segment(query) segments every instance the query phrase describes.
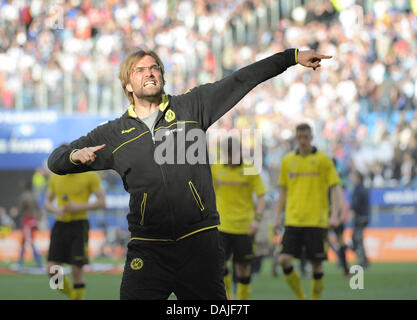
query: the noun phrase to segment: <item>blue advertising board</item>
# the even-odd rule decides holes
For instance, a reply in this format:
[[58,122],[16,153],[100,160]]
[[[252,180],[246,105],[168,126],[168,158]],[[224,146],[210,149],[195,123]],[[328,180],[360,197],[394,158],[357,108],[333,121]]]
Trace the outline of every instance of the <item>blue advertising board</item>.
[[[375,188],[369,189],[369,200],[371,206],[385,207],[396,206],[417,206],[417,188],[409,188],[399,187],[397,188]],[[348,202],[350,202],[351,194],[351,190],[345,190],[345,196]]]
[[100,124],[113,119],[121,115],[110,114],[105,116],[101,115],[80,114],[64,115],[55,111],[46,111],[24,111],[20,112],[12,111],[0,111],[0,170],[28,170],[43,166],[49,155],[56,147],[63,143],[68,143],[86,134]]
[[417,206],[417,188],[387,188],[383,189],[370,189],[370,202],[372,206]]

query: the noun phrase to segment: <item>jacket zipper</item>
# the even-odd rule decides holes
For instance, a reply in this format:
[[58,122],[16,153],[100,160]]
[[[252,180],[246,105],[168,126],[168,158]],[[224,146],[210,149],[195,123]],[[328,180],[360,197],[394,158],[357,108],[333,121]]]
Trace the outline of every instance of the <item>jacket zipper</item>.
[[[173,228],[175,224],[174,217],[169,201],[167,198],[168,210],[170,212],[171,224],[171,230],[173,239],[175,239],[175,231]],[[155,152],[156,143],[155,140],[154,130],[155,126],[159,121],[162,117],[163,116],[158,116],[153,125],[150,131],[152,139],[154,152]],[[160,168],[164,186],[165,190],[165,194],[169,195],[167,191],[168,187],[166,175],[164,168],[160,165],[158,163],[159,168]]]
[[191,190],[193,196],[196,202],[200,209],[200,211],[204,211],[205,209],[200,196],[198,193],[191,180],[188,183]]
[[146,207],[147,197],[147,193],[145,193],[144,192],[143,197],[140,208],[141,216],[140,225],[144,225],[144,220]]

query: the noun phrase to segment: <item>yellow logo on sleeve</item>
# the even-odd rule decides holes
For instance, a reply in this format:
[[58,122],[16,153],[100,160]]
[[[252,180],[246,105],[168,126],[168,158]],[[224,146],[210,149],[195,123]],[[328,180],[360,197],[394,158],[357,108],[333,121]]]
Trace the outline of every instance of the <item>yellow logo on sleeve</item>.
[[132,270],[139,270],[143,267],[144,263],[142,259],[140,258],[134,258],[131,262],[130,266]]
[[165,115],[165,120],[168,122],[170,122],[174,120],[175,118],[175,114],[172,110],[168,110]]

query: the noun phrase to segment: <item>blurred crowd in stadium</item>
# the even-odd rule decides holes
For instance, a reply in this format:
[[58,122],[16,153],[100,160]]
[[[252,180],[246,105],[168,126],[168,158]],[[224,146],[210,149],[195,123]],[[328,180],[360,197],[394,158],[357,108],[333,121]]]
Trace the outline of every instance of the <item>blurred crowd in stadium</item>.
[[[166,93],[179,94],[200,83],[212,82],[249,63],[289,47],[312,48],[335,57],[316,72],[303,72],[296,67],[254,90],[214,127],[262,129],[264,134],[264,167],[269,173],[271,188],[276,185],[281,158],[292,146],[293,124],[308,119],[314,128],[315,144],[338,160],[338,168],[346,183],[349,172],[355,167],[365,174],[368,186],[417,186],[417,111],[417,19],[409,1],[335,1],[325,0],[281,2],[271,0],[233,1],[188,1],[165,0],[145,1],[123,0],[54,1],[36,0],[32,1],[0,1],[0,108],[4,110],[50,108],[71,112],[122,112],[128,103],[123,97],[117,74],[120,62],[126,54],[141,46],[155,49],[165,63],[166,71]],[[280,17],[275,21],[271,18],[279,5]],[[66,99],[71,99],[69,109],[64,106]],[[288,4],[300,4],[295,9]]]

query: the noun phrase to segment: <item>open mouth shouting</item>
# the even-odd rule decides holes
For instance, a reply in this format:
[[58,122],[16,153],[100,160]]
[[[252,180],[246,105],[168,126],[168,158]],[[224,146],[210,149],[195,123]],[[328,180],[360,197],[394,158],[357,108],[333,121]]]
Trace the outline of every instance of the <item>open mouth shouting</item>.
[[156,87],[157,85],[157,84],[155,80],[148,80],[150,81],[146,81],[144,84],[145,89],[147,87]]

